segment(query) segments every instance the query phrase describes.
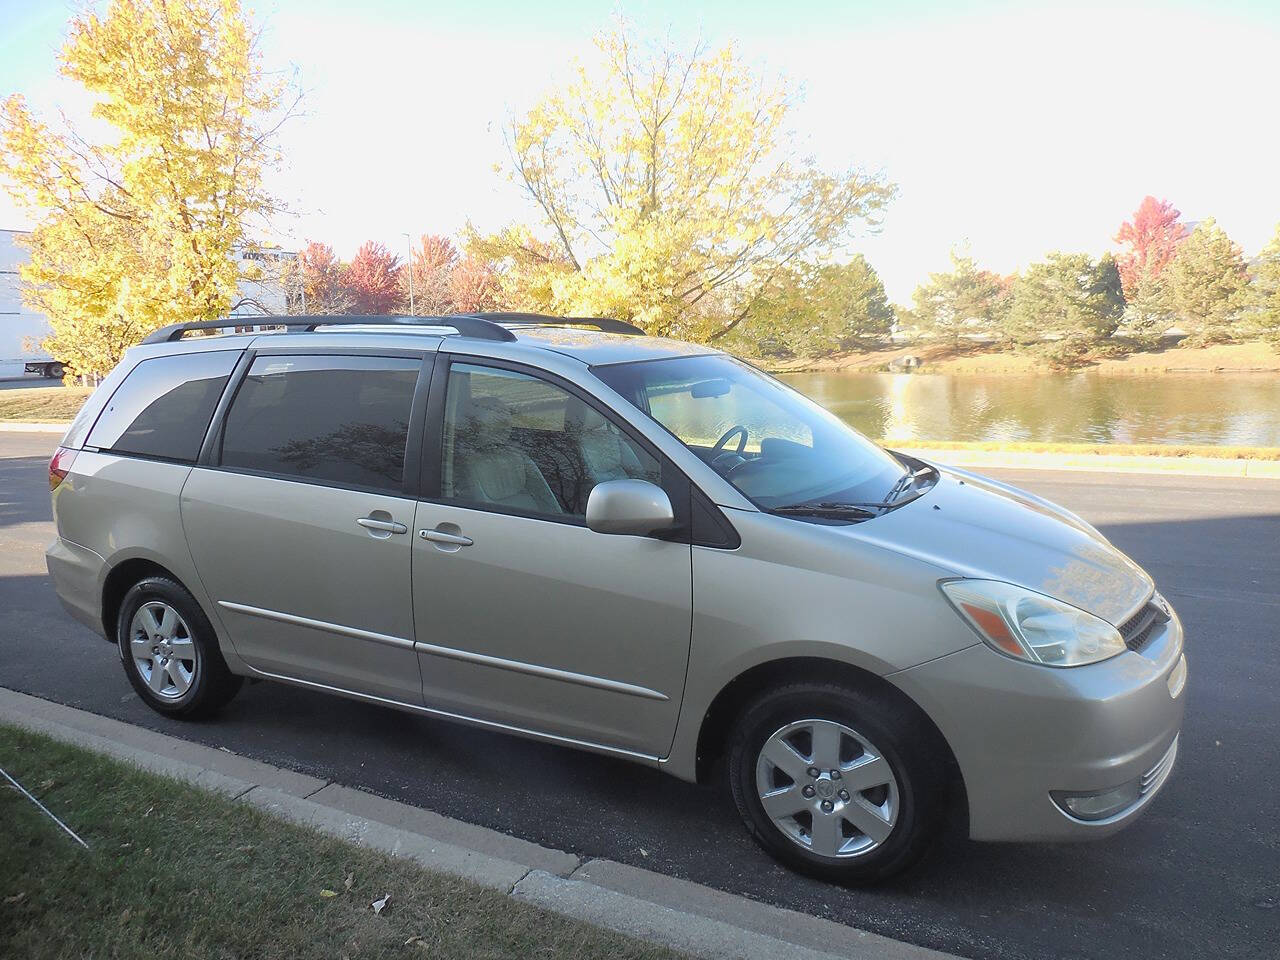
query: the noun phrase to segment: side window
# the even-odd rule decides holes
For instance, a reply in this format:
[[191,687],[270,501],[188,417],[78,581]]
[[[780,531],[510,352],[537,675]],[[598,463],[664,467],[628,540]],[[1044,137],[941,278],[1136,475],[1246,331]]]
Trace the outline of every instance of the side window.
[[443,438],[442,491],[446,498],[548,516],[584,518],[589,491],[598,483],[616,479],[642,479],[659,484],[661,471],[658,461],[591,406],[561,388],[539,378],[502,369],[455,363],[450,368],[446,393]]
[[410,413],[420,362],[412,359],[371,357],[300,356],[260,356],[255,359],[229,410],[223,431],[222,466],[399,493],[402,488]]
[[189,462],[196,460],[215,408],[230,375],[240,355],[239,351],[215,351],[156,357],[139,362],[111,397],[89,434],[86,445],[110,451]]

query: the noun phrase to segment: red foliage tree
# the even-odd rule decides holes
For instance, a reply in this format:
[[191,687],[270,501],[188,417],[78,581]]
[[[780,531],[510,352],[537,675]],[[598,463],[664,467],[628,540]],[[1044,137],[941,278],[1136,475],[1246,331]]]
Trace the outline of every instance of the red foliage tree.
[[1132,300],[1142,279],[1154,280],[1174,257],[1178,244],[1187,236],[1187,229],[1179,220],[1181,213],[1166,200],[1158,201],[1148,194],[1143,200],[1133,216],[1132,222],[1124,222],[1115,238],[1116,242],[1128,247],[1115,258],[1126,298]]
[[[414,308],[418,314],[430,316],[445,315],[456,311],[451,288],[452,275],[459,260],[458,250],[448,238],[435,235],[422,235],[418,246],[411,250],[411,264]],[[408,289],[409,270],[405,270],[402,282],[404,299],[408,300]]]
[[454,310],[462,313],[494,310],[499,308],[501,292],[498,277],[488,262],[473,256],[467,256],[456,264],[452,270],[450,278],[450,287]]
[[389,314],[401,309],[402,299],[399,277],[402,268],[398,257],[390,252],[383,244],[370,241],[361,246],[346,269],[346,286],[353,300],[351,312],[357,314]]
[[307,312],[319,314],[344,313],[351,308],[351,297],[345,286],[345,269],[329,244],[309,242],[298,254],[294,265],[301,283],[301,296],[298,306]]

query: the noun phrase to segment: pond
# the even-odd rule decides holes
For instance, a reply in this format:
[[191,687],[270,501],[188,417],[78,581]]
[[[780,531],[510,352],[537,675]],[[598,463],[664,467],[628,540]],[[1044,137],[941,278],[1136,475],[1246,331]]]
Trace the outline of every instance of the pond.
[[1170,374],[1106,376],[1088,372],[1032,376],[1001,376],[832,372],[785,375],[781,378],[869,436],[891,440],[1006,441],[1280,446],[1280,376],[1273,374]]

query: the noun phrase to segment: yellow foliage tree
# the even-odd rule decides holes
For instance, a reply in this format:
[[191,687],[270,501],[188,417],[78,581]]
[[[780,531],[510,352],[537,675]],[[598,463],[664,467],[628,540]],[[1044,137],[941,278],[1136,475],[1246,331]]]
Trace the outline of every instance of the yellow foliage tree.
[[263,185],[263,172],[278,161],[272,137],[288,112],[279,110],[285,85],[264,73],[255,39],[237,0],[110,0],[101,16],[90,10],[74,17],[60,59],[61,72],[94,94],[93,116],[113,132],[97,143],[69,128],[57,133],[35,118],[20,94],[9,97],[0,116],[0,174],[13,197],[29,209],[39,224],[26,240],[31,261],[22,268],[24,301],[48,317],[53,331],[43,346],[74,373],[101,374],[116,364],[125,349],[162,324],[225,317],[237,292],[238,269],[232,252],[246,243],[253,219],[267,217],[278,207]]
[[730,46],[714,52],[697,46],[691,53],[640,45],[624,22],[596,38],[597,63],[578,66],[572,83],[547,95],[514,123],[508,134],[513,178],[540,209],[546,239],[517,226],[469,245],[498,265],[508,305],[580,315],[605,314],[638,322],[654,333],[713,340],[733,329],[776,276],[799,265],[819,263],[847,244],[857,227],[874,227],[895,189],[881,176],[858,172],[828,173],[803,157],[786,121],[794,98],[785,82],[760,79]]

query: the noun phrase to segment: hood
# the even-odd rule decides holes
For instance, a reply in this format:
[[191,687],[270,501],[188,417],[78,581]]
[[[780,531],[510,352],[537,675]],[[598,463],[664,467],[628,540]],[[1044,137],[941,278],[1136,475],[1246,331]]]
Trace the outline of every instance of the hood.
[[920,498],[874,520],[841,528],[859,539],[934,564],[958,576],[1010,582],[1065,601],[1119,626],[1149,598],[1154,589],[1151,577],[1088,524],[1068,511],[1025,491],[966,472],[941,468],[937,484]]

